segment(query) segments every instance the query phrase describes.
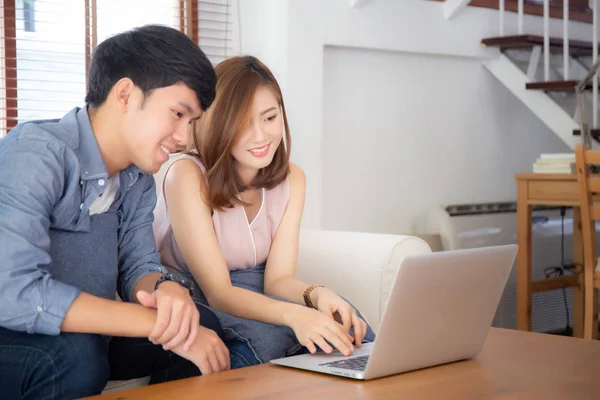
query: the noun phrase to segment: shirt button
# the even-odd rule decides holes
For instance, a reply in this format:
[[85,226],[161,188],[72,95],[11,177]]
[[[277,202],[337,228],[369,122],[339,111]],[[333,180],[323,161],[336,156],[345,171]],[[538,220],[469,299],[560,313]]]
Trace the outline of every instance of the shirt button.
[[84,205],[82,202],[80,205],[80,210],[82,210]]
[[80,180],[79,183],[81,185],[83,185],[83,180]]
[[41,306],[37,306],[37,312],[42,312],[43,310]]
[[105,181],[104,179],[100,179],[99,178],[98,183],[100,186],[104,186],[105,185]]

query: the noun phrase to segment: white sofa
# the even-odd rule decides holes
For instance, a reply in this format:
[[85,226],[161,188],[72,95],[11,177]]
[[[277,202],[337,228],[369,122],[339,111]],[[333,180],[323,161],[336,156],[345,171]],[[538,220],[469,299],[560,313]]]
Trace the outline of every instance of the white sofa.
[[[324,284],[349,301],[360,310],[376,333],[378,328],[401,260],[408,255],[431,252],[430,246],[423,240],[413,236],[319,230],[304,228],[301,232],[297,272],[297,278],[308,284]],[[143,378],[131,381],[112,381],[105,387],[105,392],[120,390],[147,384],[148,380]],[[161,196],[162,172],[157,177],[157,194]]]
[[367,233],[305,229],[301,232],[297,272],[297,278],[308,284],[324,284],[349,301],[362,313],[376,333],[378,328],[390,294],[401,261],[405,256],[430,252],[430,248],[425,241],[413,236]]

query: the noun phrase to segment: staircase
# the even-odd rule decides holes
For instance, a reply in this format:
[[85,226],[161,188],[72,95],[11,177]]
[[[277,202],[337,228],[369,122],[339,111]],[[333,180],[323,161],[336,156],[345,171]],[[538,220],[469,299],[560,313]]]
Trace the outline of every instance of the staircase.
[[[519,0],[519,7],[515,7],[518,14],[518,35],[503,35],[505,30],[503,14],[506,8],[503,0],[495,2],[499,11],[499,37],[482,38],[481,46],[498,49],[498,56],[482,63],[486,68],[560,138],[571,148],[582,142],[579,110],[575,93],[575,87],[588,73],[597,58],[598,51],[597,38],[598,27],[596,23],[590,25],[590,41],[569,39],[569,13],[563,11],[570,9],[568,0],[562,2],[563,38],[549,36],[550,0],[543,0],[544,35],[523,33],[523,0]],[[600,143],[600,130],[598,124],[598,82],[596,77],[593,83],[587,85],[583,96],[584,122],[589,128],[590,136]],[[593,7],[590,12],[595,15],[600,0],[592,0]],[[556,16],[559,6],[553,1],[552,15]],[[594,16],[591,22],[599,20]],[[588,22],[589,18],[578,20]]]

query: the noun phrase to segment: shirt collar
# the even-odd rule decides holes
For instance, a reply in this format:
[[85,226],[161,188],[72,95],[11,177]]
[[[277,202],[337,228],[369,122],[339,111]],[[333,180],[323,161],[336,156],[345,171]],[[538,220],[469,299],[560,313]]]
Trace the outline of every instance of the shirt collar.
[[129,189],[138,179],[140,175],[144,174],[138,167],[132,164],[130,166],[120,172],[121,180],[121,185]]
[[[90,180],[104,178],[108,178],[106,167],[101,155],[96,138],[90,123],[88,111],[88,106],[74,109],[69,116],[75,113],[79,134],[79,146],[81,170],[81,180]],[[120,171],[121,179],[121,185],[127,188],[132,186],[143,172],[136,165],[132,164],[124,170]]]
[[86,105],[76,112],[76,116],[79,134],[79,144],[81,171],[81,179],[88,180],[102,178],[108,178],[106,167],[101,155],[96,138],[92,129]]

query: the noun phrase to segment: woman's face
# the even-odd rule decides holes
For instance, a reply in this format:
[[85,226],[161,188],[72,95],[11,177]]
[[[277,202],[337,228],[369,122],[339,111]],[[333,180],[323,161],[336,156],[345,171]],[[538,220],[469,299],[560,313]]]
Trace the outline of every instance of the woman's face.
[[266,167],[272,162],[275,152],[280,144],[283,136],[283,116],[280,110],[279,104],[271,89],[266,86],[261,86],[256,91],[251,110],[251,117],[249,125],[235,144],[232,149],[232,155],[236,161],[236,164],[242,176],[250,175],[255,176],[259,169]]

